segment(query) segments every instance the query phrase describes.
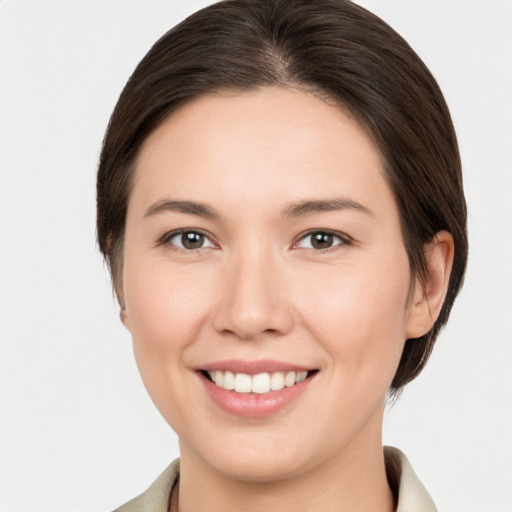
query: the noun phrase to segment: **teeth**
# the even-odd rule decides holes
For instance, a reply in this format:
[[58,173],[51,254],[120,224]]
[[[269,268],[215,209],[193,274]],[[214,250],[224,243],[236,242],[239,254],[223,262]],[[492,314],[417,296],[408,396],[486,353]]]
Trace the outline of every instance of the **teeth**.
[[[235,377],[233,373],[228,371],[224,373],[223,382],[218,384],[221,388],[222,387],[227,390],[234,390],[235,388]],[[218,372],[221,373],[223,372]]]
[[252,389],[251,390],[252,384],[252,380],[250,376],[249,375],[238,373],[240,374],[236,374],[235,379],[235,391],[239,393],[250,393]]
[[271,390],[270,377],[268,373],[261,373],[263,374],[254,375],[252,379],[252,392],[260,394],[268,393]]
[[214,373],[214,377],[213,379],[215,383],[219,386],[223,386],[224,376],[224,374],[220,371],[215,371]]
[[285,382],[286,387],[290,387],[295,384],[296,380],[296,373],[292,371],[287,373],[284,379],[284,384]]
[[212,381],[219,387],[229,390],[233,390],[238,393],[249,393],[264,394],[282,389],[285,387],[290,387],[305,380],[308,374],[307,371],[296,372],[292,371],[286,373],[282,372],[262,373],[253,376],[241,373],[234,374],[228,371],[225,372],[217,370],[208,373]]
[[302,372],[298,372],[296,382],[298,383],[303,381],[306,379],[308,371],[302,371]]
[[285,381],[283,373],[279,372],[275,372],[272,376],[270,380],[270,386],[272,390],[279,390],[285,387]]

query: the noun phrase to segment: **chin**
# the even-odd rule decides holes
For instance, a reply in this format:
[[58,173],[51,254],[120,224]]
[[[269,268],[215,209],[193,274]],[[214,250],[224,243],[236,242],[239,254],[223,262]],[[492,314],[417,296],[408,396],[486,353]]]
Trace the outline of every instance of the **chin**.
[[287,480],[296,476],[304,470],[300,461],[296,460],[290,461],[280,456],[276,458],[275,453],[272,457],[268,456],[259,457],[258,459],[242,459],[243,455],[235,460],[215,461],[216,470],[235,480],[256,483],[269,483]]
[[[251,434],[247,431],[245,436],[231,436],[231,443],[223,442],[216,446],[211,445],[208,451],[204,453],[204,461],[217,472],[235,480],[248,482],[261,483],[277,482],[289,479],[308,471],[315,466],[315,461],[308,458],[308,451],[302,442],[292,436],[283,436],[267,434],[263,436],[255,434],[249,443],[247,437]],[[232,438],[238,437],[238,440]]]

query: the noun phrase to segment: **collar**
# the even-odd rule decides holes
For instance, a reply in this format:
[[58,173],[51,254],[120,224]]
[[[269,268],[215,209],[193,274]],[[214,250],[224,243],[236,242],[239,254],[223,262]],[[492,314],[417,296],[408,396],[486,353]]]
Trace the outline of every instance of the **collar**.
[[391,487],[397,498],[397,507],[396,512],[437,512],[437,509],[431,497],[415,473],[404,453],[395,447],[385,446],[384,450],[386,469],[388,480]]

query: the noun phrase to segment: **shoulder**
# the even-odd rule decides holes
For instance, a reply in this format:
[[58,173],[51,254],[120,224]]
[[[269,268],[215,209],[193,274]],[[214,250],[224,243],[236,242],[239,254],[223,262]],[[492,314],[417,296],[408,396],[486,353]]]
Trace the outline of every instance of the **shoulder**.
[[405,455],[397,448],[386,446],[384,449],[388,480],[397,498],[397,508],[396,512],[437,512],[437,509],[431,497],[415,473]]
[[114,511],[115,512],[168,512],[169,502],[172,489],[178,479],[179,473],[179,459],[175,459],[164,471],[157,479],[144,493],[133,499]]

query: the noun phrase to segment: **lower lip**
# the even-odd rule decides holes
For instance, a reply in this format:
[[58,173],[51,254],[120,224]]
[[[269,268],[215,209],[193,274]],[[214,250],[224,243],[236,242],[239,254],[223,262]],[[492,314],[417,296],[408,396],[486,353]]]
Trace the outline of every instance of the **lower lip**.
[[283,409],[288,405],[299,397],[308,387],[313,376],[309,376],[303,381],[292,386],[264,394],[250,393],[238,393],[234,391],[226,390],[216,385],[205,377],[202,373],[198,373],[208,393],[215,403],[225,411],[234,415],[247,418],[261,418],[275,414]]

